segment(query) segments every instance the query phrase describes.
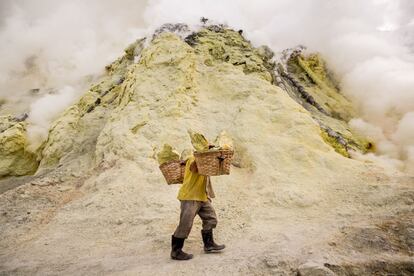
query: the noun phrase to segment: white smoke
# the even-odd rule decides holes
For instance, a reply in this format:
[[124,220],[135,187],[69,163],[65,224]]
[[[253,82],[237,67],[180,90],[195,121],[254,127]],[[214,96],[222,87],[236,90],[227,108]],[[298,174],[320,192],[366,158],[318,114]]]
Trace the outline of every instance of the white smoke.
[[28,126],[28,137],[31,142],[30,149],[35,150],[41,143],[47,135],[50,123],[68,106],[76,99],[76,94],[74,88],[69,86],[66,86],[52,94],[48,94],[34,101],[30,106],[30,115],[28,118],[29,125]]
[[352,120],[351,126],[372,138],[377,146],[377,153],[382,159],[407,170],[413,169],[414,128],[414,52],[414,2],[410,0],[330,0],[258,0],[254,1],[240,0],[213,1],[195,0],[117,1],[73,1],[3,1],[0,40],[8,42],[0,44],[0,53],[4,58],[0,66],[0,83],[3,88],[0,96],[10,99],[13,93],[18,100],[28,88],[47,87],[61,88],[66,85],[75,87],[90,74],[98,74],[107,63],[114,59],[129,42],[165,23],[187,23],[191,25],[199,25],[199,18],[203,16],[238,29],[245,30],[244,34],[256,45],[266,44],[276,51],[304,44],[312,51],[319,51],[327,60],[329,65],[341,79],[342,90],[359,108],[361,118]]
[[146,2],[139,2],[131,0],[119,1],[100,1],[96,0],[84,1],[79,0],[65,1],[41,0],[37,1],[23,0],[1,0],[0,5],[1,16],[0,27],[0,54],[1,58],[0,67],[0,100],[6,101],[0,110],[0,114],[9,113],[19,114],[25,112],[29,113],[29,135],[33,144],[39,144],[40,140],[45,139],[49,125],[64,109],[76,100],[96,77],[104,71],[104,66],[117,58],[125,47],[143,32],[137,28],[143,24],[141,13]]

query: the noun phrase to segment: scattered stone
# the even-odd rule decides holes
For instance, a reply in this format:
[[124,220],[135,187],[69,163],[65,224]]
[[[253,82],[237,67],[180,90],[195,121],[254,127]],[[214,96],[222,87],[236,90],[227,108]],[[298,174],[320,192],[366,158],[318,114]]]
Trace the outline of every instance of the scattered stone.
[[414,275],[414,261],[395,261],[390,260],[386,261],[377,260],[379,261],[361,262],[350,263],[340,264],[333,264],[325,263],[324,266],[328,268],[332,271],[334,271],[335,275],[343,276],[354,275],[387,275],[409,276]]
[[285,265],[285,264],[282,260],[282,262],[273,256],[266,256],[264,259],[264,263],[265,263],[267,267],[272,268],[273,268],[277,267],[281,265]]
[[72,189],[72,187],[68,186],[61,186],[57,189],[61,192],[65,192],[68,191]]
[[336,274],[332,271],[326,267],[323,266],[315,263],[310,262],[302,265],[298,268],[298,276],[335,276]]
[[332,246],[336,246],[337,244],[334,242],[328,242],[328,245]]
[[26,120],[29,116],[27,113],[23,113],[23,114],[17,116],[13,118],[13,121],[17,122],[21,122]]
[[190,29],[187,24],[179,23],[174,24],[168,23],[164,24],[162,26],[155,30],[153,37],[153,39],[161,34],[161,33],[168,32],[174,33],[180,36],[187,34],[187,35],[191,32]]

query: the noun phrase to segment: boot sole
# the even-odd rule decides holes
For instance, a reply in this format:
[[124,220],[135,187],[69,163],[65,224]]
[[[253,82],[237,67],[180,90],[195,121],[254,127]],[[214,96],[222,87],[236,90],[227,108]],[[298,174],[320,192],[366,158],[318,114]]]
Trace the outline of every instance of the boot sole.
[[223,251],[224,249],[225,248],[221,249],[212,249],[208,250],[204,249],[204,252],[207,253],[218,253]]
[[182,259],[174,257],[171,257],[171,259],[181,261],[190,260],[194,257],[192,256],[186,259]]

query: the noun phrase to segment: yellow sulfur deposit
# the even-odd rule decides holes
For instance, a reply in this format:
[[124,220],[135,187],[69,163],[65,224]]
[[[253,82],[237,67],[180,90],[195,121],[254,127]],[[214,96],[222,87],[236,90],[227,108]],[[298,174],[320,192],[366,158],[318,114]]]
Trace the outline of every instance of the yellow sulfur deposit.
[[191,142],[196,151],[202,152],[203,151],[207,151],[209,148],[209,144],[206,138],[202,134],[194,132],[195,131],[189,130],[188,130],[191,140]]
[[226,131],[222,131],[216,138],[215,143],[214,141],[215,146],[225,150],[233,150],[233,141]]
[[160,165],[170,161],[179,160],[180,158],[180,156],[178,152],[174,150],[173,149],[171,145],[166,144],[165,143],[162,149],[157,155],[158,161]]
[[38,163],[36,154],[28,150],[27,147],[26,122],[15,122],[10,116],[2,116],[0,119],[0,178],[6,176],[16,176],[32,174],[37,170]]

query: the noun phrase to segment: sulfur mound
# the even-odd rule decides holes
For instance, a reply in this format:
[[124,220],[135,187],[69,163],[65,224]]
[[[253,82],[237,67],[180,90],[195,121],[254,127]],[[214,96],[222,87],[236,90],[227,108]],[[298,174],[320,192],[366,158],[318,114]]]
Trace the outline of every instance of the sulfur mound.
[[[267,47],[255,48],[238,32],[222,26],[208,26],[191,34],[185,24],[169,24],[160,28],[153,36],[135,41],[125,51],[124,55],[106,67],[106,72],[77,102],[65,110],[52,124],[47,139],[35,154],[26,151],[25,122],[0,119],[0,170],[3,176],[33,173],[40,163],[34,176],[2,178],[0,186],[15,187],[0,194],[0,274],[45,275],[111,274],[174,275],[183,274],[196,275],[205,270],[214,275],[291,275],[316,273],[346,275],[358,271],[362,276],[374,273],[409,275],[413,267],[412,257],[414,190],[411,177],[395,171],[388,172],[377,164],[348,158],[352,149],[366,151],[370,144],[350,131],[346,121],[356,112],[344,96],[320,56],[301,52],[290,52],[275,66],[273,54]],[[216,257],[200,256],[184,266],[176,265],[167,260],[170,247],[169,239],[179,219],[179,203],[176,199],[178,185],[166,185],[157,160],[160,145],[167,143],[175,146],[185,160],[191,152],[192,145],[187,129],[196,129],[209,137],[214,137],[223,130],[217,142],[221,147],[234,147],[233,167],[230,176],[216,177],[212,180],[216,196],[214,203],[220,222],[214,234],[229,245],[225,254]],[[201,222],[197,220],[185,247],[196,254],[200,251]],[[203,140],[194,144],[201,150],[208,148],[208,141]],[[167,146],[167,159],[180,157]]]
[[0,119],[0,177],[7,176],[16,176],[32,174],[36,171],[38,164],[36,154],[27,149],[28,145],[26,130],[26,123],[10,116],[2,116]]

